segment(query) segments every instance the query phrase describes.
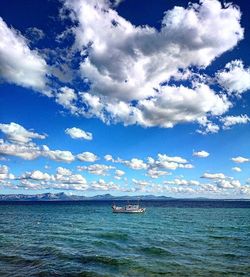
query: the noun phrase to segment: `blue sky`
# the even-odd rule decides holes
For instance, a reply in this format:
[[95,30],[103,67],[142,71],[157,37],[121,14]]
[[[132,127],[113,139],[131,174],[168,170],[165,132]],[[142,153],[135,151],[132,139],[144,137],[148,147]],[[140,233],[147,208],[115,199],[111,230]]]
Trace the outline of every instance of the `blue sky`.
[[15,0],[10,4],[5,1],[0,3],[0,166],[0,193],[26,193],[59,192],[87,195],[110,193],[114,195],[125,195],[152,194],[179,197],[249,198],[250,192],[250,124],[250,57],[249,53],[250,37],[249,15],[250,5],[247,1],[235,1],[229,4],[215,0],[193,1],[146,1],[133,0],[115,1],[47,1]]

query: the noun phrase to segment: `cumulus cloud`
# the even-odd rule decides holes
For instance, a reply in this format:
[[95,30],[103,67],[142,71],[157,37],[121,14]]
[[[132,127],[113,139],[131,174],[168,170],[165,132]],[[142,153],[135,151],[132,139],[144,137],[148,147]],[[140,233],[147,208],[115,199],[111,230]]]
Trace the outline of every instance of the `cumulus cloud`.
[[1,39],[0,46],[0,78],[10,83],[12,83],[26,87],[29,87],[41,91],[45,89],[46,85],[46,74],[48,70],[47,65],[44,59],[40,57],[37,51],[30,49],[25,38],[18,32],[13,28],[9,28],[0,16],[0,35]]
[[6,180],[12,180],[16,177],[11,173],[9,173],[9,169],[8,166],[4,165],[0,165],[0,183]]
[[170,175],[170,173],[165,171],[163,171],[153,168],[154,169],[150,168],[152,169],[148,169],[147,174],[147,176],[152,177],[150,178],[156,179],[162,176],[166,175]]
[[207,119],[207,117],[201,117],[198,121],[201,127],[201,129],[200,129],[195,132],[202,134],[202,135],[213,134],[218,133],[218,132],[220,129],[220,127],[216,124]]
[[[122,170],[119,169],[115,170],[115,173],[114,178],[117,180],[121,180],[122,178],[125,174],[126,173]],[[126,178],[123,179],[126,180]]]
[[67,169],[68,168],[58,167],[57,170],[57,174],[60,175],[68,176],[72,174],[71,170]]
[[44,173],[39,170],[35,170],[31,172],[26,172],[19,178],[22,179],[30,179],[38,181],[48,181],[52,179],[52,178],[48,173]]
[[[227,112],[232,105],[230,96],[225,91],[217,93],[205,83],[205,77],[193,79],[192,67],[204,69],[217,57],[236,46],[244,36],[244,31],[240,24],[241,14],[239,8],[231,4],[222,5],[219,0],[203,0],[198,3],[190,3],[187,8],[176,7],[165,12],[159,29],[147,26],[136,26],[118,14],[114,7],[122,1],[90,0],[65,0],[63,5],[67,15],[76,23],[70,30],[66,30],[62,36],[69,34],[75,36],[74,45],[69,49],[64,49],[58,54],[64,63],[49,70],[56,78],[64,71],[71,71],[71,61],[76,53],[79,59],[79,74],[82,80],[82,85],[86,91],[78,92],[74,83],[74,89],[64,85],[68,81],[58,89],[52,88],[53,94],[56,102],[76,115],[99,118],[106,123],[116,123],[120,122],[126,125],[136,124],[146,127],[159,126],[165,128],[171,128],[177,124],[191,122],[199,123],[206,120],[199,132],[203,134],[217,133],[220,127],[212,121]],[[0,23],[0,33],[3,39],[0,44],[0,75],[4,80],[39,90],[45,93],[47,65],[44,59],[40,57],[37,51],[31,50],[26,39],[14,29],[7,26],[1,18]],[[249,89],[249,68],[245,68],[242,61],[236,60],[227,64],[223,70],[217,72],[215,80],[230,93],[240,94]],[[91,133],[75,130],[71,132],[73,138],[91,139]],[[170,80],[188,80],[191,85],[187,87],[183,85],[170,85]],[[36,28],[30,28],[28,32],[40,38],[44,36],[43,32]],[[66,52],[70,52],[66,58],[61,55]],[[57,50],[50,50],[55,54]]]
[[[74,48],[80,50],[82,58],[80,65],[80,70],[83,82],[90,85],[89,92],[82,92],[80,98],[84,107],[76,111],[86,117],[97,117],[107,123],[114,122],[122,122],[126,125],[137,124],[148,127],[157,126],[168,128],[183,122],[199,122],[202,117],[212,117],[224,114],[232,105],[225,94],[215,92],[205,84],[194,84],[189,88],[182,86],[177,87],[166,84],[170,79],[180,74],[180,69],[187,71],[190,66],[206,67],[217,57],[226,51],[233,48],[243,37],[243,29],[240,25],[241,14],[237,7],[229,3],[224,8],[218,0],[204,0],[197,4],[190,4],[188,8],[176,7],[164,13],[160,30],[147,26],[134,26],[112,9],[109,1],[73,1],[66,0],[64,7],[70,11],[71,17],[79,23],[72,30],[75,37]],[[206,133],[218,131],[212,123],[206,125]],[[75,109],[75,105],[67,106],[70,110]]]
[[156,96],[149,99],[141,100],[138,103],[138,109],[136,113],[138,123],[144,126],[150,127],[153,126],[158,126],[170,128],[179,123],[186,122],[198,122],[203,117],[207,115],[220,115],[226,112],[231,105],[227,98],[224,96],[219,96],[206,85],[204,84],[200,84],[192,89],[182,86],[178,87],[174,86],[168,86],[162,87],[160,92]]
[[97,180],[99,181],[93,181],[91,184],[91,189],[98,190],[108,191],[111,190],[120,190],[119,186],[117,185],[113,182],[106,182],[105,180],[101,179]]
[[[208,116],[214,116],[221,115],[227,111],[232,105],[225,95],[219,95],[217,94],[205,84],[197,84],[192,88],[187,88],[183,86],[165,86],[160,88],[150,98],[138,100],[136,105],[123,101],[107,98],[103,98],[96,96],[88,96],[95,99],[93,107],[91,102],[87,101],[88,110],[80,113],[86,116],[91,116],[98,117],[107,123],[115,122],[114,123],[122,122],[126,125],[137,124],[147,127],[159,126],[166,128],[171,128],[177,124],[187,122],[196,122],[200,123],[201,119]],[[208,122],[206,127],[207,133],[216,131],[213,124]]]
[[4,141],[0,139],[0,155],[14,156],[27,160],[31,160],[35,159],[41,155],[41,149],[33,143],[19,144],[13,144],[5,142]]
[[146,163],[145,164],[143,160],[135,158],[130,159],[132,160],[121,160],[120,162],[124,164],[130,168],[136,170],[146,169],[147,168],[147,164]]
[[209,156],[210,154],[207,152],[203,150],[201,151],[193,152],[193,156],[200,157],[201,158],[205,158]]
[[132,182],[137,185],[140,186],[146,186],[150,185],[150,182],[144,180],[140,180],[132,179]]
[[221,122],[223,123],[223,128],[226,129],[227,129],[234,125],[239,124],[248,124],[246,123],[250,122],[250,118],[245,114],[246,115],[232,116],[228,116],[221,118]]
[[58,150],[50,150],[48,146],[44,145],[42,150],[42,154],[43,156],[55,161],[64,162],[70,162],[74,161],[75,157],[74,156],[70,151]]
[[[74,12],[79,24],[74,30],[76,41],[76,46],[80,49],[87,48],[83,55],[88,54],[88,58],[83,61],[81,65],[82,72],[84,77],[90,79],[93,85],[92,90],[102,95],[115,94],[114,97],[131,99],[152,96],[153,88],[165,81],[180,68],[187,67],[192,64],[200,66],[206,66],[216,57],[235,46],[239,40],[243,38],[243,30],[240,25],[240,11],[230,4],[225,10],[218,1],[205,0],[199,5],[191,5],[186,9],[178,7],[166,12],[162,21],[161,31],[145,26],[134,27],[130,22],[119,16],[117,12],[110,8],[108,1],[92,1],[66,1],[65,6]],[[224,33],[223,37],[218,34],[219,30]],[[116,59],[116,63],[110,62]]]
[[250,68],[244,68],[244,63],[240,60],[235,60],[228,63],[226,64],[225,69],[221,70],[216,75],[218,83],[227,90],[229,94],[231,94],[235,93],[236,95],[240,95],[250,89]]
[[212,179],[225,179],[228,177],[226,176],[222,173],[204,173],[201,177],[201,178]]
[[110,170],[116,168],[112,166],[108,166],[103,164],[91,164],[93,165],[85,166],[78,166],[77,169],[81,171],[87,171],[92,174],[106,176]]
[[169,185],[188,186],[186,185],[195,186],[201,185],[199,184],[201,183],[195,180],[191,180],[179,179],[175,179],[171,181],[164,181],[164,184]]
[[229,189],[240,188],[241,186],[241,184],[239,180],[230,180],[218,179],[220,180],[216,180],[216,185],[220,188]]
[[208,179],[213,180],[214,184],[220,189],[237,189],[241,188],[241,184],[239,180],[235,180],[234,178],[226,176],[222,173],[213,173],[215,174],[209,173],[205,173],[200,177]]
[[242,163],[249,162],[250,160],[249,158],[244,158],[246,157],[237,156],[239,157],[233,157],[231,160],[236,163]]
[[193,168],[193,165],[189,164],[187,160],[181,157],[174,157],[168,156],[165,154],[158,154],[157,157],[157,159],[153,159],[152,157],[148,157],[148,165],[150,169],[159,170],[159,169],[174,170],[178,168],[185,168],[189,169]]
[[74,156],[70,151],[58,150],[50,150],[48,146],[44,145],[41,147],[31,142],[24,144],[16,144],[5,142],[2,140],[0,140],[0,155],[15,156],[21,158],[25,160],[33,160],[39,157],[43,157],[48,158],[55,161],[64,162],[69,162],[67,163],[74,161],[75,157]]
[[242,171],[241,168],[237,167],[233,167],[232,170],[236,172],[241,172]]
[[0,124],[0,131],[1,131],[5,134],[7,139],[12,142],[16,143],[20,143],[22,144],[27,143],[32,141],[32,139],[45,139],[46,137],[46,135],[41,135],[32,131],[29,131],[27,130],[22,126],[16,123],[11,122],[10,124]]
[[108,154],[104,156],[104,159],[107,161],[112,161],[113,163],[114,160],[112,156],[113,155]]
[[55,177],[55,181],[52,187],[56,189],[60,189],[77,190],[85,190],[89,187],[88,186],[86,179],[83,176],[79,174],[65,175],[61,175],[57,174]]
[[27,189],[53,189],[76,190],[84,190],[88,189],[88,185],[86,180],[82,175],[78,174],[74,174],[69,170],[65,168],[59,167],[57,169],[57,173],[54,175],[49,175],[48,173],[44,173],[38,170],[35,170],[31,172],[26,172],[23,174],[18,178],[20,181],[19,186],[23,187]]
[[78,160],[86,162],[94,162],[98,160],[99,158],[94,154],[90,152],[85,152],[81,153],[76,156]]
[[75,139],[79,139],[92,140],[93,137],[92,134],[93,133],[87,132],[79,128],[74,127],[72,128],[67,128],[65,131],[66,135],[67,133],[71,138]]
[[56,102],[61,105],[65,108],[70,110],[72,113],[76,113],[77,112],[77,108],[75,105],[76,102],[78,97],[77,96],[76,92],[72,89],[68,87],[61,87],[56,95]]

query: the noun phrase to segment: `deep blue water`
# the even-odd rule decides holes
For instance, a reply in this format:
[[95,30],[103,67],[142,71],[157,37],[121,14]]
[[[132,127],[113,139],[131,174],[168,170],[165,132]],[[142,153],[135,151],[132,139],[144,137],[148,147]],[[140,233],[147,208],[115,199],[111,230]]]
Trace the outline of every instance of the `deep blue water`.
[[147,206],[146,214],[111,214],[111,202],[72,202],[50,203],[0,203],[0,276],[126,276],[250,276],[250,201],[196,201],[172,200],[161,202],[141,202],[142,206]]

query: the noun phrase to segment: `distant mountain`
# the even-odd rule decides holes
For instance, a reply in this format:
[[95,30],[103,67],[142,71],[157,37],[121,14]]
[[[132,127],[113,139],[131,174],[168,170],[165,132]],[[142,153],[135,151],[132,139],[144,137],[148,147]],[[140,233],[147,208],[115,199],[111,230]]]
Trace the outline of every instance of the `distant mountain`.
[[32,195],[18,194],[12,194],[4,195],[0,195],[0,201],[65,201],[80,200],[84,200],[85,197],[83,196],[74,196],[68,195],[62,192],[63,193],[48,193]]
[[31,195],[21,194],[12,194],[0,195],[0,201],[86,201],[90,200],[101,201],[105,201],[112,200],[110,201],[121,200],[125,201],[129,200],[133,201],[142,200],[165,200],[174,199],[170,197],[160,196],[149,195],[129,196],[112,196],[111,194],[107,194],[92,196],[92,197],[73,195],[69,195],[63,192],[60,193],[47,193]]

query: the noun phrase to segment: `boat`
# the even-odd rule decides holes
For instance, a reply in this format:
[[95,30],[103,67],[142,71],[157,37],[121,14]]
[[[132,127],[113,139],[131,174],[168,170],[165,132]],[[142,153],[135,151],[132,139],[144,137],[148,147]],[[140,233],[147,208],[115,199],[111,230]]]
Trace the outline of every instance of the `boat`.
[[131,204],[126,205],[123,207],[117,206],[114,204],[113,206],[112,204],[112,209],[113,213],[141,213],[145,212],[146,208],[141,208],[139,204],[135,205],[131,205]]

